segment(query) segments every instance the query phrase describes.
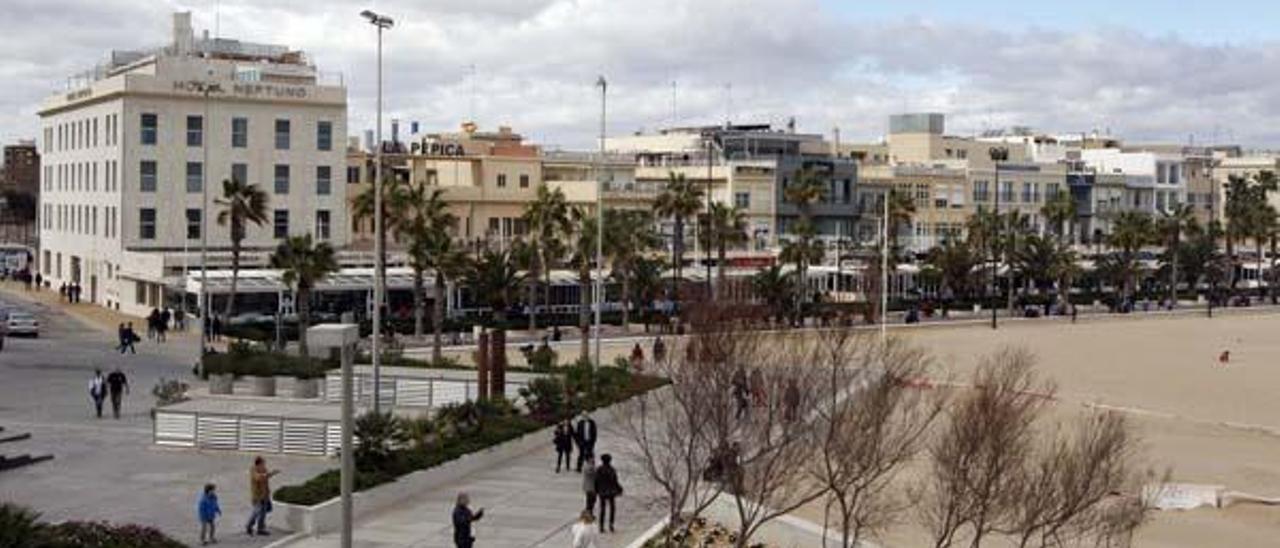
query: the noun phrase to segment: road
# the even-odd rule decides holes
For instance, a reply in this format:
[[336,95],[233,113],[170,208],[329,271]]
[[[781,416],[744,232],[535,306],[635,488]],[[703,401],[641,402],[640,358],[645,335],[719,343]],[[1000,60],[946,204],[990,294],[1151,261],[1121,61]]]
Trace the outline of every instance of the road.
[[[47,520],[104,520],[155,526],[187,544],[198,544],[198,525],[194,516],[198,493],[205,482],[217,483],[225,516],[219,525],[219,541],[225,546],[262,546],[268,539],[246,536],[242,529],[247,513],[249,455],[163,450],[151,446],[151,389],[163,377],[193,382],[191,363],[197,352],[194,339],[165,344],[142,341],[136,355],[122,355],[113,350],[115,334],[96,324],[87,323],[53,306],[28,300],[13,292],[0,292],[0,307],[29,310],[41,320],[42,333],[38,339],[9,338],[0,354],[0,423],[6,434],[30,432],[31,440],[0,444],[1,454],[53,454],[54,460],[0,473],[0,500],[22,504],[42,513]],[[127,374],[132,389],[125,399],[121,419],[110,419],[109,404],[106,418],[95,419],[87,387],[95,369],[107,371],[117,367]],[[269,464],[283,471],[274,481],[277,486],[300,481],[332,466],[326,460],[269,458]]]

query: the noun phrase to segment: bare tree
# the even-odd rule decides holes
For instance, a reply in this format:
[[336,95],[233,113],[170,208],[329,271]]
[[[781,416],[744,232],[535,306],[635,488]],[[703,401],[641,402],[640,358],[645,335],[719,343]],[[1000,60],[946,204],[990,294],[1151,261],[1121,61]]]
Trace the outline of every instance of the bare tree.
[[928,495],[921,508],[923,522],[931,533],[936,548],[953,546],[966,532],[972,547],[978,547],[984,539],[1010,520],[1012,509],[1019,503],[1014,499],[1020,470],[1032,452],[1034,440],[1033,424],[1052,390],[1052,385],[1038,382],[1032,370],[1033,356],[1025,350],[1006,349],[984,359],[975,374],[972,388],[963,392],[952,405],[949,419],[929,447],[931,476],[925,489]]
[[911,501],[894,490],[897,472],[918,454],[932,425],[941,412],[943,399],[938,392],[916,389],[911,380],[923,378],[929,371],[929,360],[925,352],[892,338],[883,344],[868,336],[854,334],[853,330],[827,333],[816,342],[815,365],[827,373],[817,414],[818,455],[812,461],[809,472],[814,480],[826,487],[826,514],[828,522],[834,509],[841,536],[841,546],[853,547],[866,537],[882,533],[910,506]]

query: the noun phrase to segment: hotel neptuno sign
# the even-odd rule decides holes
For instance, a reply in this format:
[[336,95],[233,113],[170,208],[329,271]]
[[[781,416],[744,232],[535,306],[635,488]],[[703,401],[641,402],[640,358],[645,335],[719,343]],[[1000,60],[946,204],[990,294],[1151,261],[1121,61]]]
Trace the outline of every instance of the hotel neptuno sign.
[[[269,99],[307,99],[309,89],[305,86],[288,86],[250,82],[237,82],[228,87],[224,86],[221,90],[237,97]],[[193,93],[201,93],[199,82],[181,81],[175,81],[172,86],[174,91]]]

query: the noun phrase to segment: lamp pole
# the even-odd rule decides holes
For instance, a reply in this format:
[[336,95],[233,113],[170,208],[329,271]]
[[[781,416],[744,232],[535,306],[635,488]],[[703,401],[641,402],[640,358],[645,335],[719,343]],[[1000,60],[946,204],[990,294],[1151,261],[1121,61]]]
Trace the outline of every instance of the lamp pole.
[[[713,226],[715,221],[712,216],[712,193],[714,176],[713,171],[713,162],[714,146],[713,137],[708,136],[707,143],[707,186],[705,200],[705,215],[707,220],[706,235],[707,239],[704,258],[707,293],[707,299],[716,300],[715,290],[723,288],[717,288],[713,285],[711,267],[712,254],[711,249],[723,235],[718,233],[719,227]],[[724,269],[723,264],[718,267]],[[726,180],[726,188],[729,181]]]
[[380,413],[380,387],[382,303],[384,296],[385,251],[383,233],[385,229],[383,217],[382,144],[382,60],[383,30],[391,28],[394,24],[394,19],[365,9],[360,15],[377,28],[377,88],[375,142],[376,146],[373,179],[374,197],[375,264],[374,281],[372,335],[371,347],[373,376],[373,412]]
[[211,308],[209,301],[207,270],[208,272],[208,249],[207,224],[209,204],[208,178],[209,162],[208,138],[212,124],[209,114],[210,108],[210,94],[222,91],[222,87],[212,80],[212,68],[207,73],[208,80],[188,82],[192,87],[199,90],[203,96],[204,106],[201,134],[202,161],[201,168],[201,216],[200,221],[201,261],[200,290],[198,298],[201,331],[200,336],[200,355],[197,362],[203,365],[203,357],[207,351],[206,345],[210,327],[209,316]]
[[595,326],[594,359],[595,367],[601,367],[601,348],[602,326],[601,318],[603,303],[603,233],[604,215],[603,211],[604,167],[606,129],[606,121],[607,81],[601,74],[595,84],[600,88],[600,119],[599,152],[597,159],[597,195],[596,212],[597,216],[596,239],[596,269],[594,289],[594,320]]
[[994,192],[994,217],[993,232],[990,239],[991,243],[992,266],[991,277],[992,290],[991,311],[991,329],[997,329],[997,305],[996,298],[998,294],[997,273],[999,264],[998,259],[998,242],[1001,222],[999,209],[1001,188],[999,179],[1001,162],[1008,159],[1008,149],[1001,147],[994,147],[988,150],[994,165]]
[[880,313],[880,337],[882,345],[887,341],[888,310],[887,309],[889,286],[888,260],[889,248],[888,242],[889,238],[889,227],[890,201],[893,190],[891,184],[884,196],[882,215],[881,269]]

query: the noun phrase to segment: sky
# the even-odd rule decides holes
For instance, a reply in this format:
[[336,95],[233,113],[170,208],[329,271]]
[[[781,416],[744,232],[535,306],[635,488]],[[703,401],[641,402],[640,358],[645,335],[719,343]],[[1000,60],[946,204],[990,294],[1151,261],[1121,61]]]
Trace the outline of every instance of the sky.
[[282,44],[306,51],[323,72],[340,75],[348,90],[350,134],[374,126],[375,32],[357,13],[366,6],[394,17],[397,25],[385,34],[385,116],[433,130],[452,130],[472,118],[485,130],[505,124],[540,144],[570,148],[591,147],[600,121],[599,74],[608,79],[607,128],[614,136],[668,126],[731,122],[784,124],[793,117],[800,131],[829,134],[838,126],[843,141],[880,139],[893,112],[926,111],[946,112],[949,133],[967,135],[1015,124],[1053,133],[1109,132],[1132,141],[1231,142],[1258,147],[1280,148],[1280,45],[1273,23],[1280,19],[1280,2],[1225,0],[1206,2],[1131,0],[1052,2],[969,0],[380,0],[362,4],[343,0],[8,0],[0,25],[0,143],[38,135],[37,106],[42,98],[61,90],[67,77],[104,59],[111,49],[142,49],[168,43],[172,11],[192,10],[195,27],[230,38]]

